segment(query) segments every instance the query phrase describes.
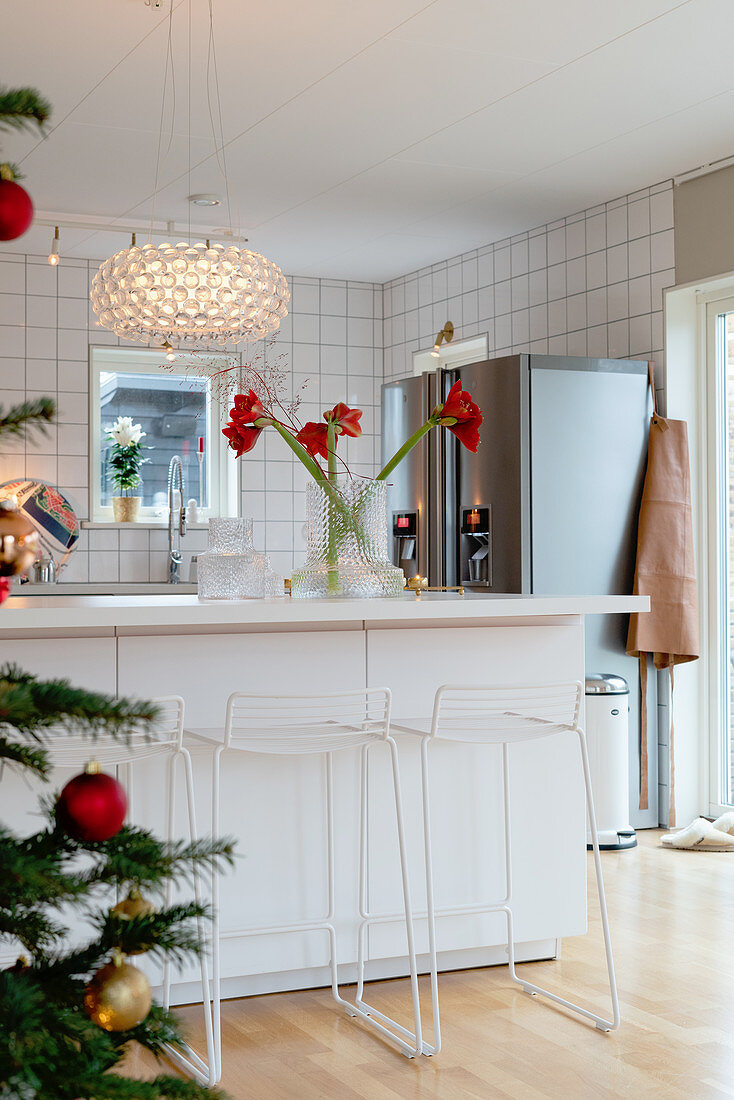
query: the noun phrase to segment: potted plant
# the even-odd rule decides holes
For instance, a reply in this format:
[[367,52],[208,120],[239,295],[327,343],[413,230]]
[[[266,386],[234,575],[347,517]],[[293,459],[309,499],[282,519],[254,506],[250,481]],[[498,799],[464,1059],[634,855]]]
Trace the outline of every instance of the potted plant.
[[323,413],[323,423],[311,422],[299,426],[291,412],[274,399],[265,404],[253,390],[235,396],[229,423],[222,431],[238,458],[251,451],[264,429],[274,428],[307,469],[313,480],[307,485],[307,560],[303,567],[294,572],[290,593],[295,597],[372,596],[401,596],[404,584],[403,572],[389,561],[386,498],[386,479],[407,454],[435,427],[448,428],[469,451],[477,452],[482,413],[458,381],[419,429],[397,451],[374,479],[354,477],[336,451],[339,436],[360,437],[362,411],[340,403]]
[[139,442],[145,435],[140,424],[133,424],[132,418],[119,416],[108,432],[107,438],[112,445],[108,454],[108,477],[118,491],[118,495],[112,497],[113,514],[115,522],[137,522],[142,496],[132,494],[142,483],[140,468],[148,460],[142,456],[146,447]]

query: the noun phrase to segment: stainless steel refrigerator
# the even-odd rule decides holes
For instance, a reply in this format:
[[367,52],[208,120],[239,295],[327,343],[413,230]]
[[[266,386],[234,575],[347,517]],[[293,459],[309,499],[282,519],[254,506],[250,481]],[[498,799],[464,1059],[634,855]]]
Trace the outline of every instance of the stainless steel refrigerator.
[[[646,361],[578,358],[524,354],[480,362],[385,384],[382,390],[382,445],[384,461],[419,426],[458,379],[484,413],[479,452],[471,455],[448,431],[434,430],[391,475],[388,500],[394,561],[410,575],[428,576],[430,585],[461,585],[488,593],[623,594],[632,592],[636,543],[636,526],[646,462],[648,424],[652,409]],[[649,810],[637,810],[640,697],[638,663],[624,653],[629,616],[593,616],[587,620],[587,672],[622,674],[630,684],[630,786],[633,826],[657,826],[657,724],[648,722]],[[656,677],[648,677],[648,715],[656,715]]]

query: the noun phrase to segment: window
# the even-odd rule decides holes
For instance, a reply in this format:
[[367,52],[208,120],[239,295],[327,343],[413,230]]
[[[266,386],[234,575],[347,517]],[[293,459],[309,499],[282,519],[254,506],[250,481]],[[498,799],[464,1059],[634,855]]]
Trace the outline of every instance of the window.
[[709,632],[711,741],[710,752],[712,789],[711,793],[712,813],[734,804],[734,428],[734,298],[709,301],[706,308],[708,397],[707,429],[708,451],[708,511],[710,526],[708,557],[710,626]]
[[[184,503],[195,498],[203,522],[213,515],[237,514],[237,467],[221,433],[228,412],[212,389],[211,380],[191,370],[191,358],[181,352],[170,364],[162,351],[101,346],[91,350],[90,417],[90,482],[92,489],[92,519],[97,522],[112,521],[112,496],[117,495],[108,477],[109,429],[118,416],[128,416],[142,425],[148,450],[142,472],[140,522],[153,522],[167,520],[167,484],[169,461],[175,453],[181,457],[184,475]],[[212,373],[238,361],[222,354],[206,356],[207,369],[212,364]],[[203,440],[203,460],[198,461],[199,439]]]

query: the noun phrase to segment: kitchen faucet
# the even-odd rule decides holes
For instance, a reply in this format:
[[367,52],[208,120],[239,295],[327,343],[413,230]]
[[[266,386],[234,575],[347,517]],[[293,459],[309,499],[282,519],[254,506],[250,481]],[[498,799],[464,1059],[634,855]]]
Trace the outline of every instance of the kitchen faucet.
[[[168,475],[168,507],[169,511],[168,532],[168,581],[172,584],[180,584],[180,568],[182,561],[180,546],[180,538],[186,534],[186,519],[184,505],[184,479],[182,463],[179,455],[175,455],[170,459]],[[174,485],[177,477],[180,496],[178,520],[175,526],[177,530],[174,530]]]

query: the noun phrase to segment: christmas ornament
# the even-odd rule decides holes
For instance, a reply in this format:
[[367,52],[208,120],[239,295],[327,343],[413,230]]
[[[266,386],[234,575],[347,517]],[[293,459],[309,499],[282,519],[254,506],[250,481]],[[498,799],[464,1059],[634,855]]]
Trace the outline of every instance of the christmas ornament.
[[0,578],[27,572],[36,558],[39,546],[39,539],[37,531],[27,518],[23,516],[12,500],[0,500]]
[[[143,916],[147,916],[156,912],[155,906],[148,900],[142,897],[138,889],[132,888],[127,897],[115,905],[110,911],[122,920],[131,920]],[[134,955],[143,953],[143,949],[137,950],[127,949],[127,955]]]
[[101,772],[99,762],[90,761],[85,772],[72,778],[62,790],[57,801],[56,812],[57,820],[70,836],[83,841],[104,841],[116,835],[122,826],[127,808],[127,800],[124,789],[114,777]]
[[142,1022],[149,1013],[152,1003],[152,996],[150,984],[146,976],[132,965],[125,962],[122,953],[115,950],[112,961],[95,973],[85,992],[84,1003],[87,1013],[96,1024],[107,1031],[116,1032],[128,1030]]
[[29,195],[18,183],[11,179],[0,178],[0,240],[12,240],[24,234],[31,224],[33,217],[33,205]]

